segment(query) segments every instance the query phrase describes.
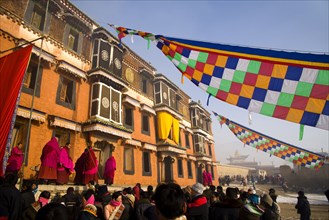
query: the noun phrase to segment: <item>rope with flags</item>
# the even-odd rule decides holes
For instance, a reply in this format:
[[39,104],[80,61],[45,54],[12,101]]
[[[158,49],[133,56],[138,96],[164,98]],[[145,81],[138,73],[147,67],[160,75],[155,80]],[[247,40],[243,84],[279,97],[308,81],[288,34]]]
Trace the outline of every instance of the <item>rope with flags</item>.
[[149,41],[154,41],[163,53],[178,69],[182,74],[182,82],[184,75],[197,86],[208,93],[209,97],[213,96],[228,103],[252,112],[297,123],[322,129],[329,130],[329,54],[316,54],[280,51],[237,46],[226,45],[168,37],[118,26],[111,25],[117,32],[120,40],[128,35],[137,35]]
[[324,163],[325,157],[319,154],[314,153],[297,147],[281,141],[275,139],[268,136],[255,131],[239,124],[213,112],[217,118],[221,125],[225,123],[228,127],[239,140],[245,144],[275,156],[285,160],[293,163],[299,166],[303,166],[309,168],[320,168]]

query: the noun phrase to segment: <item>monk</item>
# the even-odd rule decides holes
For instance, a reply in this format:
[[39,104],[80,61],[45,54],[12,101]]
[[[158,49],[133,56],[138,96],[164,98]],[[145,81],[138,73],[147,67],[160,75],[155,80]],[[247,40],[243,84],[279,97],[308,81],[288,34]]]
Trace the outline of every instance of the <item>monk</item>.
[[84,153],[82,153],[80,157],[77,160],[74,167],[75,172],[75,176],[74,181],[75,185],[82,185],[83,183],[83,179],[84,163],[84,156],[87,151],[87,149],[85,149]]
[[213,185],[212,180],[212,176],[211,172],[208,171],[207,174],[208,186],[209,186]]
[[87,147],[87,151],[84,152],[84,157],[83,155],[84,161],[83,178],[82,180],[84,185],[88,184],[91,181],[98,182],[98,162],[94,152],[93,149],[92,145],[91,144]]
[[23,163],[24,158],[24,154],[22,150],[23,145],[22,144],[20,141],[16,146],[12,149],[11,154],[7,162],[7,165],[5,173],[13,173],[17,175],[19,171],[20,170]]
[[114,181],[114,177],[116,168],[116,161],[114,157],[112,156],[111,156],[107,159],[106,163],[103,178],[104,176],[105,182],[105,184],[112,185]]
[[44,147],[42,151],[41,160],[41,164],[39,172],[38,177],[41,181],[42,182],[48,183],[51,181],[56,181],[57,177],[57,164],[59,163],[60,149],[58,142],[56,137],[53,137]]
[[66,145],[61,147],[60,152],[59,162],[57,170],[57,179],[56,183],[60,185],[67,184],[69,179],[69,175],[74,172],[73,166],[73,162],[69,154],[69,152],[71,145],[68,141],[66,144]]
[[203,172],[203,184],[204,186],[208,186],[209,185],[208,178],[208,173],[206,168]]

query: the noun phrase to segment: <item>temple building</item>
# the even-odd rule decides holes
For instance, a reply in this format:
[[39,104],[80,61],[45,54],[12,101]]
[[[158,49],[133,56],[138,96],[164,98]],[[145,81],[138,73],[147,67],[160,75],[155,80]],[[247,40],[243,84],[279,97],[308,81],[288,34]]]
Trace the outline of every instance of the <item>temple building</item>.
[[[218,178],[210,113],[197,102],[192,101],[189,96],[162,74],[156,72],[155,68],[124,44],[67,0],[21,0],[17,1],[0,1],[0,57],[10,53],[21,45],[32,42],[34,45],[29,65],[24,78],[13,131],[11,148],[21,141],[27,150],[27,159],[24,165],[24,178],[34,178],[34,173],[30,168],[39,165],[43,146],[54,136],[58,137],[60,145],[71,142],[70,155],[74,162],[83,153],[88,143],[92,143],[99,163],[98,177],[102,179],[105,163],[108,157],[112,155],[116,158],[117,167],[114,184],[121,185],[132,185],[139,181],[142,185],[156,185],[161,182],[176,182],[181,185],[189,185],[202,181],[202,173],[205,168],[210,171],[214,180]],[[29,129],[30,112],[32,122],[30,131]]]

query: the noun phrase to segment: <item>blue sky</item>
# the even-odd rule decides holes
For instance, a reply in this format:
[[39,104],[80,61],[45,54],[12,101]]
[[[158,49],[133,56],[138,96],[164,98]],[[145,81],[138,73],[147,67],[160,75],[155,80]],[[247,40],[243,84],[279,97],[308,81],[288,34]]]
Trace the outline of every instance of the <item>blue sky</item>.
[[[77,0],[71,2],[100,25],[108,29],[111,33],[116,34],[111,28],[107,26],[108,23],[162,35],[181,38],[211,42],[260,48],[316,53],[329,53],[329,1],[195,1],[184,0],[178,1],[99,1]],[[252,125],[248,124],[248,111],[218,100],[212,97],[209,106],[206,105],[208,94],[204,92],[186,79],[182,85],[180,81],[182,75],[167,58],[153,44],[147,50],[147,42],[135,35],[133,44],[130,37],[122,39],[125,44],[156,68],[158,72],[164,74],[177,85],[195,101],[200,100],[203,106],[210,112],[214,111],[238,123],[274,138],[308,150],[318,152],[322,150],[329,152],[329,132],[321,129],[305,126],[303,141],[298,141],[299,125],[290,122],[252,113]],[[222,163],[227,163],[226,158],[237,150],[242,154],[249,154],[248,161],[254,160],[263,164],[270,164],[278,165],[290,163],[275,157],[271,157],[267,154],[244,145],[233,135],[225,125],[221,128],[215,117],[212,116],[216,158]]]

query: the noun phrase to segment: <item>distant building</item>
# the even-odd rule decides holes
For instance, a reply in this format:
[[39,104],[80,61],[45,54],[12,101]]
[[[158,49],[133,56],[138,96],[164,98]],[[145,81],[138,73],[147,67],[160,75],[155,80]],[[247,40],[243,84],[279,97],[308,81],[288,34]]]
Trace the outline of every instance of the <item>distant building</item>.
[[[24,174],[25,178],[32,177],[34,173],[29,168],[40,164],[40,157],[43,146],[54,136],[58,137],[61,145],[71,141],[70,155],[75,162],[87,146],[87,142],[92,142],[99,162],[99,175],[101,180],[106,159],[112,154],[116,159],[117,165],[115,184],[122,185],[131,185],[139,182],[143,185],[156,185],[161,182],[169,182],[174,181],[182,185],[190,185],[202,180],[202,170],[208,167],[214,179],[218,179],[210,114],[198,103],[191,101],[189,96],[182,91],[162,74],[156,74],[156,69],[146,61],[82,12],[67,0],[36,1],[32,0],[20,0],[18,1],[0,1],[0,17],[1,21],[0,32],[0,50],[4,51],[34,40],[33,54],[27,71],[25,75],[13,133],[12,147],[20,141],[28,148]],[[32,115],[32,123],[30,137],[26,138],[33,94],[35,94]],[[12,51],[0,55],[4,56]]]
[[226,159],[229,161],[229,165],[233,165],[245,167],[256,168],[258,167],[258,163],[254,161],[246,161],[249,155],[239,155],[241,154],[237,151],[235,151],[234,155]]

